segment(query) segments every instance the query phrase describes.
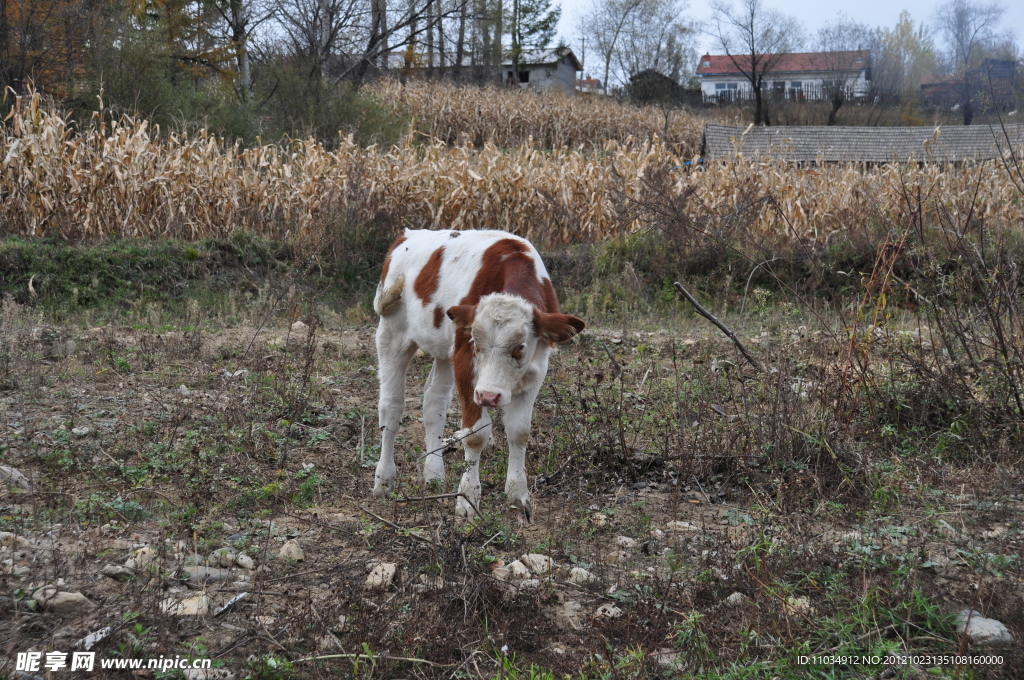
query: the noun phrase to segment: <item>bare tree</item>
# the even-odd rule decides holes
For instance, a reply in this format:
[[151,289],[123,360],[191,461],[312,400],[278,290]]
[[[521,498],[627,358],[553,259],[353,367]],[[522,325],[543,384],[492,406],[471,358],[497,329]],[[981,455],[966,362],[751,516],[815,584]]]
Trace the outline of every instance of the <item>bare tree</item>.
[[972,2],[971,0],[951,0],[936,9],[935,23],[947,41],[947,46],[957,74],[963,78],[959,88],[959,102],[962,108],[964,125],[971,125],[974,113],[973,99],[978,89],[978,85],[971,76],[971,70],[979,62],[985,48],[994,42],[996,38],[995,29],[1005,11],[1004,7],[997,3]]
[[636,10],[632,12],[622,30],[615,59],[623,76],[627,78],[646,70],[654,70],[668,77],[678,83],[697,60],[697,53],[694,42],[697,32],[696,26],[686,21],[684,15],[687,6],[685,0],[643,0]]
[[582,19],[580,24],[591,37],[593,47],[600,55],[604,64],[604,72],[603,85],[605,94],[608,94],[608,84],[613,60],[616,55],[622,33],[634,13],[640,8],[644,0],[599,0]]
[[741,0],[738,8],[723,0],[715,0],[711,5],[713,13],[711,34],[717,40],[736,68],[750,84],[755,102],[755,124],[770,125],[770,116],[763,90],[765,77],[773,70],[783,56],[793,51],[801,42],[801,30],[796,20],[775,10],[766,9],[760,0]]
[[836,125],[839,110],[849,97],[861,71],[870,67],[868,46],[871,39],[871,29],[865,25],[855,22],[841,15],[837,20],[825,26],[818,31],[816,42],[822,69],[825,73],[823,79],[823,89],[830,102],[831,106],[827,125]]
[[275,9],[272,4],[259,0],[216,0],[214,5],[227,27],[227,38],[235,55],[238,78],[238,89],[243,100],[247,101],[251,98],[252,84],[250,49],[250,41],[257,27],[271,18],[274,14]]

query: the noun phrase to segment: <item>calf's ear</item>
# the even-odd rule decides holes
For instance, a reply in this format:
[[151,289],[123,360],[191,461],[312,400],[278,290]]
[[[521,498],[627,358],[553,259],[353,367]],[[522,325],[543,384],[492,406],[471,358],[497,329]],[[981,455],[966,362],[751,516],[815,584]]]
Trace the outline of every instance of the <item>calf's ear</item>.
[[459,305],[451,307],[447,311],[447,315],[454,323],[457,328],[471,329],[475,316],[475,305]]
[[584,321],[574,316],[558,313],[546,313],[535,310],[535,325],[538,337],[542,340],[552,343],[564,343],[585,329],[586,325]]

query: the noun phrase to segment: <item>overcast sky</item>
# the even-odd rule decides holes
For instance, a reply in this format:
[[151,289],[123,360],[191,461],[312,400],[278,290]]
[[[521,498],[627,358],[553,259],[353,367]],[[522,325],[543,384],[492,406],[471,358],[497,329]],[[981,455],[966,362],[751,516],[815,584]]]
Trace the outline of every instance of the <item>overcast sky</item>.
[[[835,3],[818,0],[765,0],[765,6],[790,14],[801,22],[808,37],[812,36],[819,28],[835,19],[840,10],[853,20],[864,23],[872,27],[884,26],[889,27],[895,26],[901,11],[906,9],[916,22],[926,21],[931,26],[934,16],[934,8],[941,3],[925,0],[905,0],[901,3],[890,0],[864,0],[854,3]],[[574,31],[579,17],[586,13],[593,3],[589,0],[562,0],[563,13],[559,26],[559,33],[571,47],[576,48]],[[1002,20],[1003,30],[1010,29],[1021,45],[1024,34],[1024,0],[1012,0],[1001,3],[1007,8]],[[709,0],[691,0],[687,14],[694,19],[705,21],[711,17]],[[701,46],[703,51],[716,52],[710,39],[704,35]],[[587,65],[587,72],[591,71],[591,66]]]

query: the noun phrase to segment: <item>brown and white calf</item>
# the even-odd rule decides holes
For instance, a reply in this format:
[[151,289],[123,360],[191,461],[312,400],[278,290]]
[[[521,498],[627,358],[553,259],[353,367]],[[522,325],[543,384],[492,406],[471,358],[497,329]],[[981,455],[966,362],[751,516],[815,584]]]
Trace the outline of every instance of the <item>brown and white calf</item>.
[[581,319],[560,313],[554,289],[538,252],[527,240],[502,231],[448,231],[408,230],[395,242],[386,259],[373,305],[380,318],[376,337],[380,378],[379,423],[382,430],[381,456],[375,472],[374,495],[382,495],[395,481],[394,442],[404,411],[407,367],[418,347],[435,359],[425,385],[422,416],[427,439],[421,477],[426,481],[445,479],[441,440],[454,386],[458,386],[463,424],[455,438],[464,444],[466,467],[458,490],[471,500],[458,497],[456,513],[470,518],[480,506],[479,461],[482,449],[491,439],[492,427],[487,408],[502,408],[509,449],[505,494],[528,522],[533,518],[525,468],[526,448],[530,432],[533,406],[545,376],[552,344],[567,341],[586,327]]

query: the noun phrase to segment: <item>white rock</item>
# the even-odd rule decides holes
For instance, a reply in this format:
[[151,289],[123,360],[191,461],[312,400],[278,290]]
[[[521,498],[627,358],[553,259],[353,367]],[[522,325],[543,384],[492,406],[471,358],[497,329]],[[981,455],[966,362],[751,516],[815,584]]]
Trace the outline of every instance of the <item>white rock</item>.
[[510,568],[506,566],[502,566],[494,568],[491,572],[492,577],[499,580],[504,581],[509,581],[512,575]]
[[666,526],[666,531],[672,533],[679,533],[693,531],[700,531],[701,529],[695,525],[689,522],[677,520],[669,522]]
[[284,543],[278,553],[279,557],[295,561],[304,561],[305,555],[297,539],[291,539]]
[[529,579],[522,581],[519,585],[519,587],[524,590],[532,590],[539,589],[542,585],[540,579]]
[[154,548],[146,546],[135,552],[134,556],[127,559],[124,566],[137,572],[146,571],[153,573],[158,572],[162,561]]
[[0,480],[9,485],[21,489],[28,490],[32,488],[32,483],[21,471],[13,467],[0,465]]
[[733,592],[726,600],[726,604],[731,607],[735,607],[743,605],[748,599],[743,593],[737,592]]
[[619,550],[608,553],[605,557],[606,560],[610,562],[615,563],[626,561],[628,559],[628,555],[624,550]]
[[134,577],[136,573],[127,567],[111,564],[106,564],[100,572],[103,575],[118,581],[124,581]]
[[308,331],[308,325],[302,321],[298,320],[292,324],[291,329],[292,333],[303,333]]
[[338,618],[338,623],[331,629],[334,633],[338,634],[342,634],[347,633],[350,629],[350,625],[349,618],[345,615],[340,615]]
[[651,537],[657,540],[662,540],[666,534],[662,530],[658,529],[654,529],[649,532]]
[[233,680],[236,676],[226,669],[220,668],[210,668],[208,669],[187,669],[183,671],[183,677],[187,680]]
[[533,574],[540,575],[548,573],[553,568],[553,560],[548,556],[541,554],[531,553],[533,554],[524,554],[520,556],[520,560]]
[[632,549],[637,546],[637,542],[635,539],[625,536],[620,536],[616,538],[616,544],[620,547],[626,549]]
[[521,580],[529,578],[531,574],[530,570],[519,560],[514,560],[508,567],[511,579],[516,580]]
[[[583,605],[578,601],[571,600],[564,602],[560,609],[556,611],[556,621],[564,627],[576,630],[581,629],[581,617],[583,610]],[[553,651],[560,654],[564,654],[564,650],[560,650],[556,647]]]
[[429,592],[435,592],[443,590],[445,585],[444,580],[441,576],[424,574],[420,574],[417,583],[413,585],[413,590],[418,593]]
[[183,568],[182,572],[188,575],[190,582],[196,584],[208,582],[213,583],[225,583],[231,581],[233,578],[232,570],[215,567],[209,567],[202,565],[191,565]]
[[393,563],[385,562],[376,565],[371,571],[366,580],[366,586],[369,590],[380,591],[386,590],[392,586],[397,572],[397,564]]
[[957,623],[956,632],[961,635],[966,631],[967,636],[972,643],[979,646],[991,647],[1012,645],[1014,641],[1013,636],[1004,624],[997,620],[983,617],[979,612],[972,610],[963,610],[957,616]]
[[51,586],[46,586],[38,590],[33,594],[33,598],[39,606],[49,611],[62,614],[75,614],[82,615],[90,613],[96,609],[97,605],[81,593],[73,592],[62,592]]
[[815,611],[808,598],[804,597],[789,597],[783,604],[783,611],[787,614],[808,616],[813,615]]
[[586,569],[579,567],[573,567],[570,572],[569,582],[579,586],[583,586],[595,584],[599,584],[601,579]]
[[613,604],[607,603],[600,606],[597,610],[596,615],[599,617],[609,618],[613,619],[621,617],[623,613],[622,609]]
[[255,568],[255,563],[252,557],[245,553],[239,553],[235,558],[235,562],[239,567],[247,570],[251,570]]
[[216,550],[211,553],[209,557],[209,563],[213,566],[217,566],[229,568],[236,564],[236,551],[228,547],[224,547]]
[[92,432],[92,428],[83,426],[72,428],[71,432],[73,436],[78,437],[84,437],[88,435]]
[[192,392],[186,385],[182,384],[178,387],[178,392],[181,396],[186,397],[191,396]]
[[0,547],[28,547],[29,543],[27,539],[10,532],[0,532]]
[[990,530],[982,532],[982,537],[987,539],[996,538],[1006,533],[1007,527],[1003,525],[996,525]]
[[172,616],[202,616],[208,614],[210,606],[210,601],[208,595],[202,594],[197,596],[192,597],[179,601],[172,599],[163,600],[160,604],[161,611]]
[[109,626],[100,629],[91,633],[78,641],[74,646],[78,648],[81,648],[87,651],[91,649],[99,642],[108,637],[111,633],[113,629]]

